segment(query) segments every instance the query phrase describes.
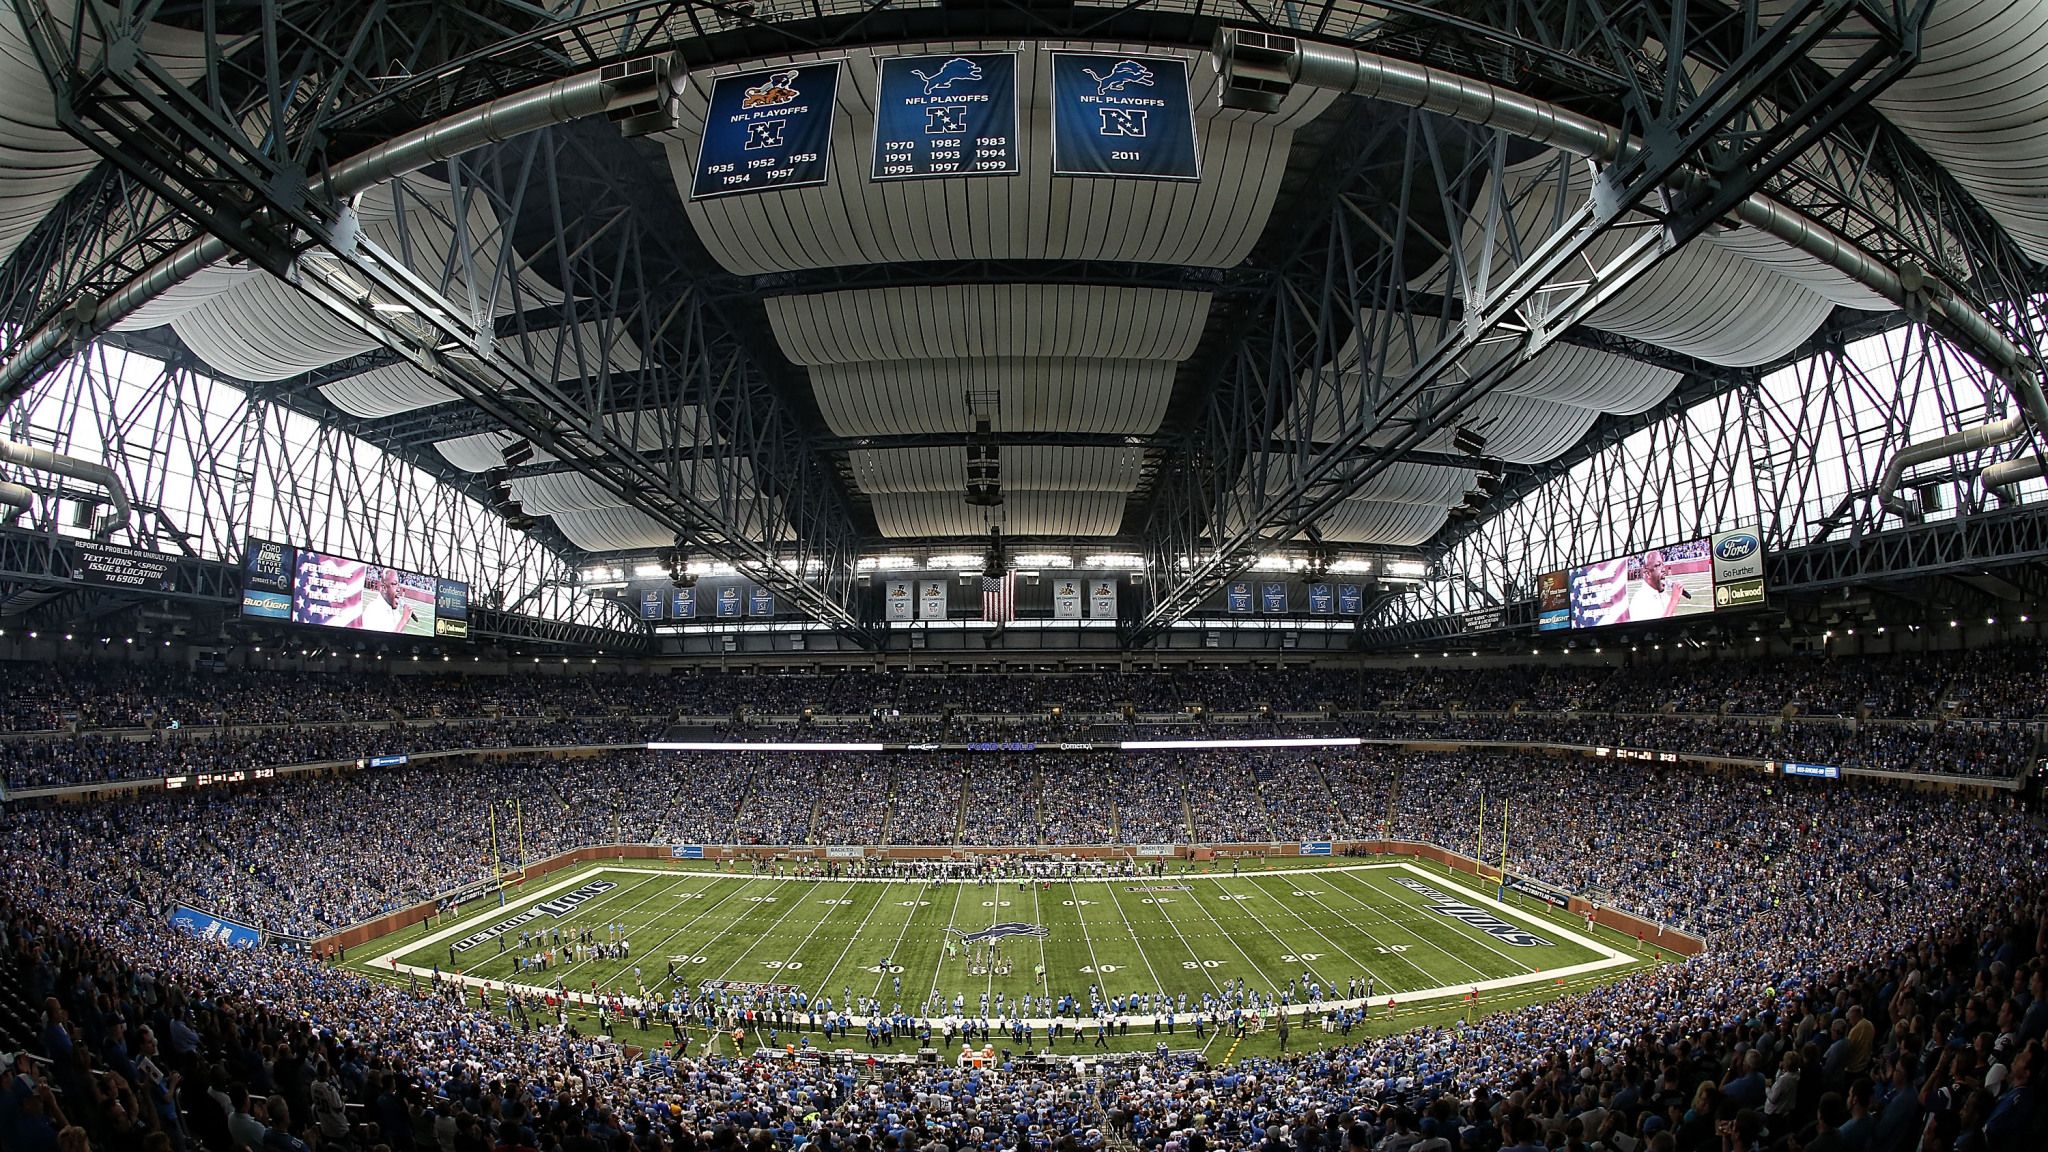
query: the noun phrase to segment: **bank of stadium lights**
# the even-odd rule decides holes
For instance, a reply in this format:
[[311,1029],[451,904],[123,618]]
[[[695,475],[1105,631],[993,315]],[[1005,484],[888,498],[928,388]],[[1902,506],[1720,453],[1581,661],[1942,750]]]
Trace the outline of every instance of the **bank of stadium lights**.
[[1084,565],[1091,568],[1141,570],[1145,565],[1144,557],[1134,554],[1120,554],[1111,553],[1084,556]]
[[1022,569],[1068,568],[1074,563],[1071,555],[1055,553],[1023,553],[1013,558],[1013,564]]
[[916,557],[897,555],[882,555],[884,556],[862,557],[856,561],[856,572],[880,572],[913,570],[918,567]]
[[968,573],[979,572],[984,559],[982,555],[969,553],[932,554],[927,560],[926,566],[927,570],[952,570]]

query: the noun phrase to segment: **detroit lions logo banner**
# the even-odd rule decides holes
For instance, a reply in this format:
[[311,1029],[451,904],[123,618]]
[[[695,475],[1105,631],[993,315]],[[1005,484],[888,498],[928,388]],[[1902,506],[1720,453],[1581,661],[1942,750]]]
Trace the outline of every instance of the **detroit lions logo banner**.
[[961,175],[1009,175],[1019,172],[1014,56],[1006,53],[973,53],[956,55],[882,58],[879,62],[879,86],[871,175],[875,181]]
[[997,923],[988,928],[972,932],[950,928],[946,930],[958,937],[961,943],[968,944],[1020,936],[1043,938],[1049,934],[1048,928],[1042,925],[1020,922]]
[[832,132],[840,64],[836,61],[725,75],[714,81],[691,194],[692,199],[824,184],[828,180]]
[[1176,57],[1102,55],[1055,52],[1052,59],[1053,77],[1054,171],[1059,175],[1194,180],[1200,177],[1187,61]]

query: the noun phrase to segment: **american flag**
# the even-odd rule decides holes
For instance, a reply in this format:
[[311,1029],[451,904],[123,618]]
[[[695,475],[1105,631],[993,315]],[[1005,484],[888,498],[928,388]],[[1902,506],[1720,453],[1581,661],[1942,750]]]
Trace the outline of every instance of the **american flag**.
[[1628,578],[1628,560],[1624,558],[1588,565],[1574,572],[1571,581],[1571,596],[1574,627],[1594,627],[1612,623],[1625,608]]
[[1009,621],[1015,619],[1015,573],[1007,573],[999,577],[985,574],[982,578],[982,619],[992,621]]
[[367,565],[360,562],[309,552],[301,552],[292,617],[295,622],[346,628],[360,627]]

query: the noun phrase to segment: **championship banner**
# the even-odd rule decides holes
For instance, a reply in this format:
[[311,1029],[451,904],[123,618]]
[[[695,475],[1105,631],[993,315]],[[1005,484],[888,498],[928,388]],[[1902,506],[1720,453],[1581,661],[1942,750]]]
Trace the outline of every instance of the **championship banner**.
[[696,589],[692,587],[672,588],[671,603],[671,620],[694,620],[697,614]]
[[770,589],[755,586],[751,591],[749,599],[748,615],[760,618],[775,616],[775,597]]
[[885,586],[885,620],[890,621],[911,621],[914,617],[914,602],[912,582],[908,580],[889,580]]
[[1337,588],[1337,596],[1338,614],[1348,616],[1362,615],[1363,607],[1362,586],[1352,584],[1339,584]]
[[1200,178],[1187,61],[1177,57],[1103,55],[1057,52],[1053,53],[1054,172],[1064,176],[1111,176],[1188,180]]
[[170,556],[93,541],[78,541],[71,544],[73,578],[90,583],[153,592],[175,592],[175,562]]
[[436,586],[435,627],[437,636],[449,638],[466,638],[469,634],[469,586],[463,582],[439,578]]
[[1713,600],[1715,609],[1737,608],[1762,604],[1765,598],[1763,555],[1760,536],[1755,530],[1739,530],[1715,534],[1711,541]]
[[948,602],[947,582],[943,579],[918,581],[918,618],[922,620],[945,619],[947,614]]
[[660,621],[663,617],[664,598],[660,589],[642,589],[638,597],[640,618],[644,621]]
[[1286,613],[1288,609],[1288,592],[1286,583],[1274,581],[1261,583],[1261,610],[1266,613]]
[[694,199],[824,184],[829,177],[831,140],[840,63],[835,61],[725,75],[714,80],[690,198]]
[[1080,580],[1076,578],[1064,577],[1055,581],[1053,592],[1055,619],[1076,620],[1082,617],[1082,589]]
[[1226,586],[1226,611],[1233,614],[1249,614],[1253,612],[1253,587],[1250,581],[1233,581]]
[[1008,175],[1020,172],[1015,85],[1016,56],[1006,53],[971,53],[947,56],[890,57],[879,60],[879,80],[871,179],[886,180],[961,175]]
[[1309,612],[1313,615],[1334,615],[1335,606],[1332,586],[1327,583],[1313,583],[1308,586],[1308,602]]
[[294,548],[273,542],[251,538],[246,543],[242,577],[243,587],[242,615],[284,620],[290,618],[292,603],[292,581],[296,566]]
[[262,933],[254,927],[223,919],[187,906],[179,905],[170,913],[169,924],[192,934],[235,948],[253,949],[261,943]]
[[1114,619],[1117,615],[1117,586],[1115,578],[1092,578],[1087,581],[1089,616],[1096,619]]
[[738,618],[741,614],[742,602],[740,591],[736,586],[727,585],[718,589],[716,593],[716,615],[722,619]]

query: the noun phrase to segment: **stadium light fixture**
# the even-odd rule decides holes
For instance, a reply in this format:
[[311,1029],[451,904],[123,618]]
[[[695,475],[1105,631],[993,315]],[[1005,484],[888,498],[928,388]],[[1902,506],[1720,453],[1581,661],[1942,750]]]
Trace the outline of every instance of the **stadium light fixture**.
[[1428,568],[1427,563],[1411,560],[1386,560],[1382,566],[1383,574],[1391,578],[1404,579],[1420,579],[1427,576]]
[[975,554],[953,553],[955,554],[939,554],[928,557],[926,568],[930,570],[959,570],[971,568],[981,563],[982,557]]
[[1088,567],[1101,568],[1109,568],[1138,569],[1144,567],[1144,558],[1135,554],[1119,554],[1112,553],[1085,556],[1085,563]]
[[1959,627],[1959,621],[1952,619],[1950,623],[1951,628]]
[[1073,562],[1071,555],[1055,553],[1025,553],[1014,558],[1014,563],[1022,568],[1037,569],[1071,567]]
[[[1996,621],[1995,617],[1986,617],[1986,626],[1995,625],[1997,621]],[[67,640],[70,638],[67,634]]]
[[1334,574],[1363,574],[1370,573],[1373,569],[1373,563],[1370,559],[1356,558],[1342,558],[1332,562],[1329,569]]
[[33,630],[28,634],[28,638],[32,640],[38,638],[38,631]]

